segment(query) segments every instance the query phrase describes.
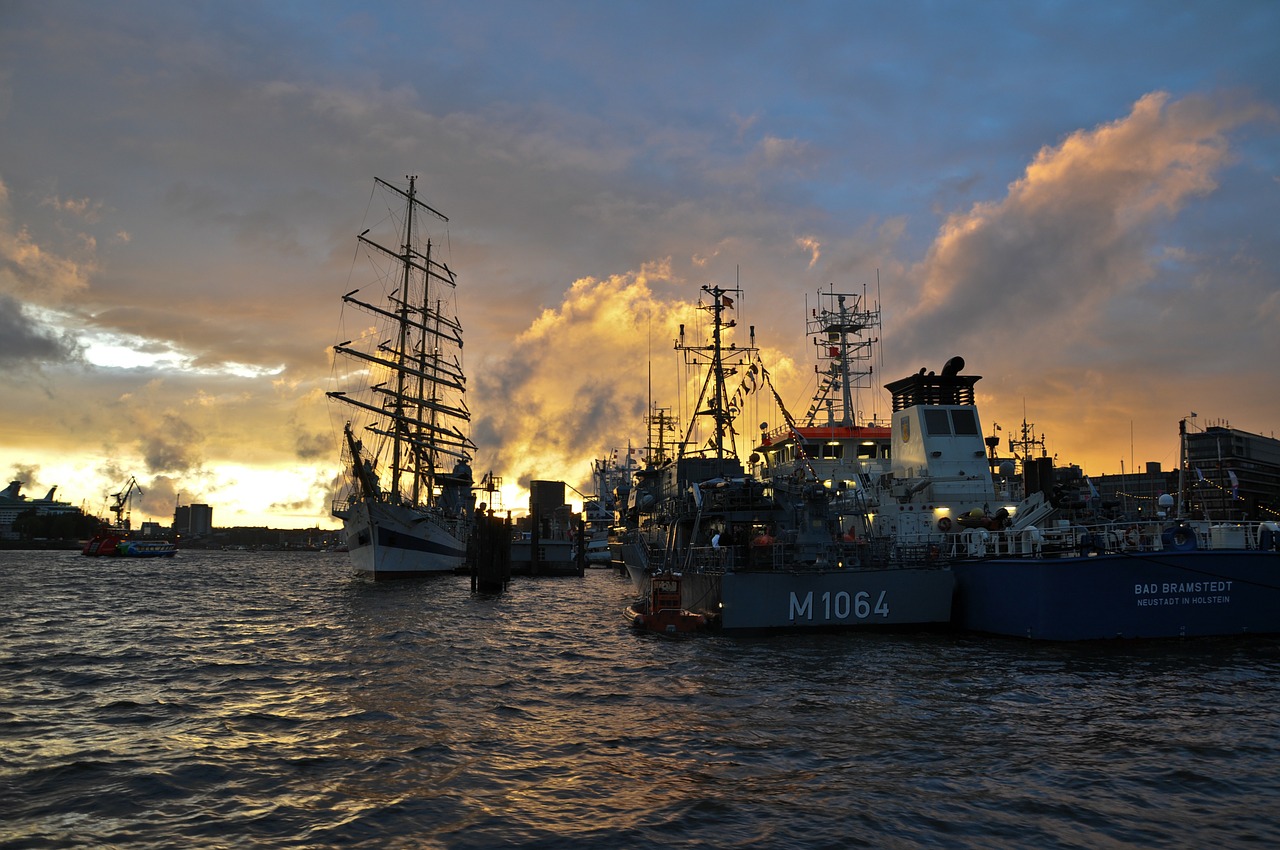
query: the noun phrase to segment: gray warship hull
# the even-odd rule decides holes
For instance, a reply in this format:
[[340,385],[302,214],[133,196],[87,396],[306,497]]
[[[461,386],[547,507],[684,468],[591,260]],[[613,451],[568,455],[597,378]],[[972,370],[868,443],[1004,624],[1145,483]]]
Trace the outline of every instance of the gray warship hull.
[[[950,569],[943,567],[879,569],[818,569],[809,567],[793,570],[777,570],[708,572],[696,571],[682,573],[682,604],[687,610],[708,616],[723,630],[867,629],[912,626],[946,626],[951,619],[955,579]],[[626,552],[632,547],[623,547],[628,573],[639,595],[648,596],[651,574],[641,552]]]

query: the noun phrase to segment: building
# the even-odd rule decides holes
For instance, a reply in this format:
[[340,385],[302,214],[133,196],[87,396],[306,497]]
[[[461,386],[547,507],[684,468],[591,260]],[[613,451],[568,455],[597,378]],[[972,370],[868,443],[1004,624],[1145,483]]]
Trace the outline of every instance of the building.
[[1223,426],[1210,426],[1201,432],[1187,432],[1186,439],[1187,496],[1193,501],[1196,511],[1193,515],[1216,520],[1275,520],[1280,513],[1280,440]]
[[1158,503],[1160,496],[1169,493],[1176,494],[1178,486],[1177,473],[1164,471],[1160,462],[1148,462],[1144,470],[1115,475],[1106,475],[1089,479],[1085,485],[1092,485],[1097,492],[1096,498],[1105,506],[1118,508],[1124,516],[1147,519],[1157,516],[1160,510]]
[[1091,482],[1103,503],[1117,503],[1124,514],[1132,516],[1150,516],[1155,514],[1159,497],[1167,492],[1176,499],[1181,489],[1183,516],[1217,522],[1280,520],[1280,440],[1223,426],[1210,426],[1204,430],[1185,434],[1186,459],[1184,471],[1162,471],[1160,463],[1147,463],[1145,471],[1093,478]]
[[210,535],[213,531],[212,518],[212,508],[206,504],[194,504],[186,506],[179,506],[175,508],[173,523],[173,534],[188,537],[202,537]]

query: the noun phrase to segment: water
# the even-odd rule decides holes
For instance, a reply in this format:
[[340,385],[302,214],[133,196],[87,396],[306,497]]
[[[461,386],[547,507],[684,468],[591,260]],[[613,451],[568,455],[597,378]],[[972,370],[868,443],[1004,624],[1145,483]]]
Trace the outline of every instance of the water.
[[471,595],[465,577],[377,585],[351,577],[343,555],[184,552],[172,560],[106,560],[55,552],[0,552],[0,847],[28,847],[683,847],[1280,847],[1280,641],[1270,639],[1092,646],[1056,646],[958,636],[841,634],[673,640],[633,632],[621,619],[630,585],[607,570],[578,579],[516,579],[502,597]]

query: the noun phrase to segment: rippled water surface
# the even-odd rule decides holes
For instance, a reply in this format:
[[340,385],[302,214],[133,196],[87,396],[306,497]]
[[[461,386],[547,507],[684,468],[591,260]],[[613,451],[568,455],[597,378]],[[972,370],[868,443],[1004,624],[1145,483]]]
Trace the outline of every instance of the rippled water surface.
[[504,596],[473,596],[464,577],[376,585],[355,578],[341,555],[183,552],[172,560],[86,559],[75,553],[0,552],[0,846],[7,847],[777,847],[1280,847],[1280,640],[1057,646],[948,635],[829,634],[674,641],[632,632],[621,616],[630,585],[610,571],[591,571],[582,579],[516,579]]

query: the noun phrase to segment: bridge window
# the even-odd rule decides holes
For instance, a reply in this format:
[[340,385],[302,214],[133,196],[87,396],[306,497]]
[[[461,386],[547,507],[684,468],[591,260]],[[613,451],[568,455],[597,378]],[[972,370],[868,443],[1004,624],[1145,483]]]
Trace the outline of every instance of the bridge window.
[[929,435],[934,436],[951,435],[951,425],[947,409],[925,409],[924,414],[925,426]]
[[951,411],[952,420],[954,427],[954,433],[957,435],[978,435],[979,433],[976,416],[974,411],[970,409],[957,409]]

